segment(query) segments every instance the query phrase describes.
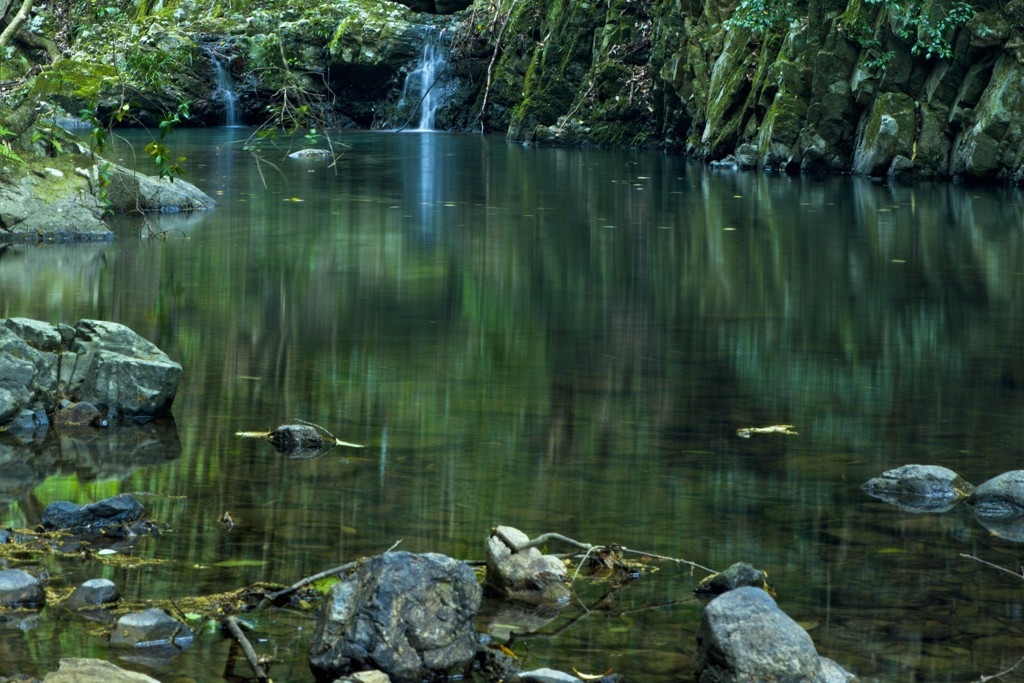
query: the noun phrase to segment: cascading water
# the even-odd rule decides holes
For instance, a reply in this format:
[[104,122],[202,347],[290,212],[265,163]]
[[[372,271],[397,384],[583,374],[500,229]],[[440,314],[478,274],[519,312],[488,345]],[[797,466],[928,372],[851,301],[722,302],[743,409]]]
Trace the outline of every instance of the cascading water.
[[418,123],[414,131],[434,131],[436,113],[446,102],[446,89],[441,79],[447,69],[447,54],[441,38],[441,32],[431,31],[427,36],[418,62],[414,70],[406,78],[398,111],[408,111],[409,120],[402,129],[408,129],[413,119],[418,117]]
[[225,125],[230,127],[239,125],[238,116],[238,95],[235,89],[235,83],[229,68],[229,58],[212,47],[205,48],[214,68],[215,86],[214,96],[220,101],[223,106],[225,114]]

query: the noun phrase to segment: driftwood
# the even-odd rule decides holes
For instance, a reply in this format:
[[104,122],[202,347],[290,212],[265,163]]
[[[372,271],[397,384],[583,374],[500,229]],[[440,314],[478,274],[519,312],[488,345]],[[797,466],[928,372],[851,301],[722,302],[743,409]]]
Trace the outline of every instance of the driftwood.
[[263,668],[252,646],[244,634],[242,630],[241,626],[236,617],[232,616],[228,616],[223,623],[241,648],[244,655],[257,680],[261,683],[268,683],[270,679],[268,675]]
[[[490,532],[501,539],[506,546],[516,553],[532,548],[544,545],[551,541],[557,541],[585,551],[584,557],[605,546],[592,544],[576,540],[555,532],[545,533],[523,544],[518,545],[501,533],[499,529],[495,528]],[[618,546],[621,552],[634,554],[649,558],[687,565],[692,569],[699,569],[713,574],[717,571],[685,559],[666,556],[641,550],[631,549],[624,546]],[[577,553],[569,553],[570,558],[579,554]]]
[[[347,572],[359,566],[360,560],[355,560],[304,578],[281,590],[271,593],[265,595],[255,609],[255,611],[260,611],[270,604],[275,603],[281,599],[288,596],[304,587],[322,579]],[[396,548],[403,540],[400,539],[384,552],[390,552]]]

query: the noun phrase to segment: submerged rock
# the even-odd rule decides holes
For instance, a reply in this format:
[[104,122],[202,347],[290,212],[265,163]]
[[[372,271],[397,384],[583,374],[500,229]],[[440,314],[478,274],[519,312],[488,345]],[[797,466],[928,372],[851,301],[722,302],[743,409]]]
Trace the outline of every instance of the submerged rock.
[[44,606],[46,601],[45,593],[38,579],[25,571],[17,569],[5,569],[0,571],[0,607],[9,608],[39,608]]
[[1018,517],[1024,517],[1024,470],[1016,470],[1003,473],[979,485],[967,501],[977,518],[992,521],[1008,521]]
[[971,484],[951,470],[942,466],[909,464],[887,471],[865,483],[861,488],[869,495],[912,512],[944,512],[948,510],[960,500],[969,496],[974,489]]
[[693,591],[700,595],[718,595],[737,588],[745,586],[758,587],[774,595],[774,588],[768,581],[766,572],[757,569],[748,563],[734,563],[725,570],[702,579]]
[[472,571],[466,564],[440,554],[420,554],[393,552],[374,557],[362,563],[355,572],[332,587],[319,615],[310,649],[310,666],[318,681],[331,681],[359,670],[379,669],[397,683],[430,680],[465,674],[477,651],[473,619],[480,605],[481,590]]
[[721,595],[710,602],[704,610],[698,631],[694,669],[698,683],[747,683],[751,681],[773,681],[777,683],[804,683],[812,680],[818,683],[845,683],[857,679],[829,659],[819,656],[809,634],[780,609],[769,595],[759,588],[741,587]]

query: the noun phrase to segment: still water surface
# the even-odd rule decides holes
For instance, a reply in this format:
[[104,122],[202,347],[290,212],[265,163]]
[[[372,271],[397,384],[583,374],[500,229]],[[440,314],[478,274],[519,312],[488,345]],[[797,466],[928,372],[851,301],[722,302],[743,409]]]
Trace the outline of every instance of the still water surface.
[[[941,185],[894,189],[851,178],[814,179],[716,172],[676,157],[645,153],[524,148],[493,138],[436,134],[344,133],[336,164],[264,154],[262,163],[242,148],[246,129],[176,132],[172,151],[187,156],[187,177],[222,202],[214,212],[119,222],[114,244],[0,249],[0,314],[69,323],[85,317],[118,320],[152,340],[185,367],[171,425],[133,435],[111,430],[85,442],[53,438],[28,450],[1,441],[0,523],[34,527],[48,502],[134,492],[171,531],[137,545],[136,557],[161,561],[134,570],[58,559],[45,563],[57,592],[97,575],[112,578],[128,601],[217,592],[259,581],[288,582],[390,546],[480,560],[489,527],[508,523],[532,535],[552,530],[592,543],[616,543],[721,569],[746,560],[770,572],[781,607],[810,631],[820,651],[867,680],[967,681],[1006,669],[1024,655],[1024,582],[961,557],[965,552],[1016,570],[1024,559],[1023,546],[989,533],[961,506],[941,515],[913,515],[865,497],[859,484],[885,469],[913,462],[947,465],[975,484],[1024,464],[1024,250],[1020,193]],[[567,610],[541,633],[515,646],[528,665],[618,673],[635,682],[689,681],[701,606],[691,595],[700,572],[667,564],[613,594],[610,611]],[[0,635],[0,668],[39,675],[67,656],[113,657],[88,624],[52,606],[31,626]],[[312,616],[285,611],[259,617],[257,650],[273,653],[275,680],[306,680]],[[219,634],[201,631],[193,648],[167,664],[117,661],[169,681],[208,681],[248,672]],[[316,459],[287,460],[262,442],[235,437],[239,430],[264,430],[294,419],[309,420],[366,449],[336,448]],[[737,428],[792,423],[800,435],[738,438]],[[613,587],[583,584],[580,597],[590,605]],[[228,511],[239,525],[225,533],[216,521]]]

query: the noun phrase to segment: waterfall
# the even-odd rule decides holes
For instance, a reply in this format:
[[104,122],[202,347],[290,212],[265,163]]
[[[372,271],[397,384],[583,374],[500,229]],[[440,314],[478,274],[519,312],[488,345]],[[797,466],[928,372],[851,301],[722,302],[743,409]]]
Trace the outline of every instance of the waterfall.
[[414,70],[407,75],[399,105],[399,111],[410,111],[406,129],[418,115],[418,126],[413,130],[422,131],[434,130],[436,112],[446,101],[446,89],[442,81],[442,77],[447,69],[447,55],[441,39],[441,32],[432,31],[427,35],[420,57]]
[[213,47],[207,47],[206,51],[214,68],[215,86],[214,96],[223,106],[225,114],[225,125],[231,127],[239,125],[237,103],[238,105],[238,95],[234,88],[235,82],[230,72],[229,66],[230,62],[229,57],[219,52]]

